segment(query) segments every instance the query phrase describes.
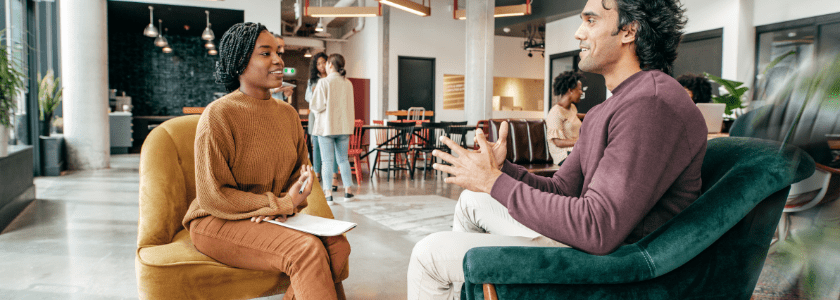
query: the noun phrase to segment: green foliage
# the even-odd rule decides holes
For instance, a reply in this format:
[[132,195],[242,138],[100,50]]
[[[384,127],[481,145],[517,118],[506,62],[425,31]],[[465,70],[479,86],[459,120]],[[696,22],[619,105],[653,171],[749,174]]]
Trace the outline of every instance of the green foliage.
[[55,78],[52,70],[49,70],[46,75],[42,77],[39,86],[38,100],[40,109],[40,120],[45,121],[43,120],[51,118],[55,110],[60,105],[63,90],[60,86],[60,78]]
[[14,97],[21,90],[25,87],[25,76],[21,70],[20,63],[11,58],[9,48],[1,41],[5,41],[4,30],[0,32],[0,126],[11,127],[11,117],[13,116],[16,105]]
[[742,82],[727,80],[704,72],[704,76],[724,87],[728,92],[728,94],[714,97],[712,97],[712,101],[716,103],[722,103],[726,105],[725,112],[726,115],[732,115],[734,109],[745,108],[745,107],[742,103],[742,96],[750,89],[747,87],[741,87],[744,83]]

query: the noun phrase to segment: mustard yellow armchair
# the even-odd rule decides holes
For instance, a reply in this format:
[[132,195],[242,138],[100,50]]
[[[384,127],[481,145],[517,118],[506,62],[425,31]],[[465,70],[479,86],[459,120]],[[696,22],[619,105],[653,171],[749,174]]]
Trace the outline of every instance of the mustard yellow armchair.
[[[192,115],[172,119],[155,128],[147,137],[142,147],[140,165],[139,221],[138,236],[138,246],[135,262],[135,268],[140,299],[246,299],[284,293],[291,282],[286,274],[241,269],[224,265],[197,251],[193,245],[188,231],[183,228],[181,221],[195,196],[194,145],[196,128],[200,115]],[[316,180],[308,200],[308,206],[303,213],[329,218],[334,217]],[[340,278],[348,278],[349,268],[345,267]]]

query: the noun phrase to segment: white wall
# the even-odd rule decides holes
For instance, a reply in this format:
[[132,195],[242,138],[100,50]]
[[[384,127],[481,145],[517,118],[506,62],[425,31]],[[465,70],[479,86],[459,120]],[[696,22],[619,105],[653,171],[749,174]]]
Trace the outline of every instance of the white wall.
[[[244,12],[244,20],[247,22],[258,22],[264,24],[271,32],[280,32],[281,28],[281,19],[280,4],[281,0],[232,0],[218,1],[196,0],[115,0],[113,1],[136,2],[158,4],[213,8],[243,10]],[[223,32],[215,32],[217,38],[221,38]],[[210,15],[212,24],[212,14]]]
[[798,0],[794,1],[790,0],[755,0],[754,11],[754,19],[753,26],[759,26],[782,22],[840,12],[840,2],[836,0]]

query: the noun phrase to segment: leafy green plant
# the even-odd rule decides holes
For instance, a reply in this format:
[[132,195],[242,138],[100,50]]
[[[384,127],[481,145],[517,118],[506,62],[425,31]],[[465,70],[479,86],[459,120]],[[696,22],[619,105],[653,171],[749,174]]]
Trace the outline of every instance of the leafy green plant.
[[726,115],[732,115],[734,109],[746,108],[742,103],[742,96],[750,89],[747,87],[740,87],[745,83],[725,79],[703,72],[704,76],[724,87],[728,92],[728,94],[714,97],[712,97],[712,101],[716,103],[722,103],[726,105],[725,112]]
[[55,78],[52,70],[48,70],[47,74],[40,79],[38,99],[40,110],[40,120],[50,122],[53,114],[60,104],[63,90],[60,86],[60,78]]
[[11,118],[16,107],[14,96],[25,87],[25,76],[21,70],[20,63],[11,58],[9,48],[4,42],[5,29],[0,32],[0,126],[11,127]]

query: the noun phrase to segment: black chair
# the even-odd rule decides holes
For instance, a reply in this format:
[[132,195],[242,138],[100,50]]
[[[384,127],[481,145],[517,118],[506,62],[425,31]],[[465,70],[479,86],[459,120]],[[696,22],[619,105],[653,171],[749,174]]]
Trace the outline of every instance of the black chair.
[[[408,153],[412,151],[409,142],[415,130],[416,124],[413,120],[409,122],[388,122],[386,125],[393,128],[392,136],[389,134],[387,143],[377,147],[377,155],[372,170],[386,171],[388,180],[390,180],[390,176],[391,170],[395,172],[396,177],[396,170],[408,170],[412,178],[413,176],[413,167],[409,164]],[[386,168],[379,168],[379,157],[382,153],[391,154],[395,159],[389,160]],[[402,154],[404,158],[402,161],[406,166],[400,166],[399,154]],[[372,176],[376,172],[370,172]]]
[[447,125],[447,136],[454,142],[464,148],[468,147],[467,146],[466,139],[465,137],[467,132],[467,126],[466,128],[467,121],[463,121],[459,122],[442,122]]
[[425,140],[422,144],[412,149],[414,152],[414,158],[411,164],[416,168],[416,164],[417,156],[422,152],[424,161],[423,165],[424,177],[426,171],[429,167],[429,160],[433,163],[435,162],[435,158],[429,159],[429,155],[435,150],[450,152],[447,146],[439,140],[443,136],[447,136],[448,124],[442,123],[423,123],[420,131]]

